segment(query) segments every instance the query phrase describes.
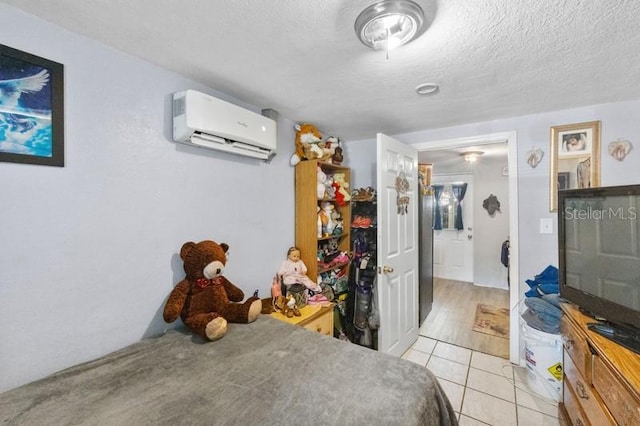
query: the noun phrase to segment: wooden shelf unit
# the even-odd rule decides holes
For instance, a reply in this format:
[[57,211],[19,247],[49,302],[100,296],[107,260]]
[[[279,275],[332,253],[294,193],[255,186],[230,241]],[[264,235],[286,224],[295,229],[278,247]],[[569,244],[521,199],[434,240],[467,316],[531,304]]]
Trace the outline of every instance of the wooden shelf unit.
[[561,333],[564,346],[563,359],[564,370],[563,387],[563,406],[567,417],[573,425],[640,425],[640,355],[635,353],[588,329],[587,324],[596,321],[581,313],[575,304],[562,303],[562,309],[564,314],[561,320]]
[[[327,199],[317,199],[317,169],[319,165],[327,175],[337,173],[344,173],[346,182],[350,184],[350,168],[324,163],[315,160],[301,161],[295,168],[295,209],[296,213],[295,224],[295,244],[301,251],[301,258],[308,269],[308,276],[312,281],[318,282],[319,270],[317,256],[318,244],[336,238],[338,242],[338,251],[350,252],[349,229],[351,221],[351,206],[348,201],[345,206],[339,206],[335,200]],[[341,214],[343,222],[343,233],[339,236],[318,238],[317,234],[318,208],[323,201],[332,201],[337,211]],[[345,268],[350,267],[346,264]]]

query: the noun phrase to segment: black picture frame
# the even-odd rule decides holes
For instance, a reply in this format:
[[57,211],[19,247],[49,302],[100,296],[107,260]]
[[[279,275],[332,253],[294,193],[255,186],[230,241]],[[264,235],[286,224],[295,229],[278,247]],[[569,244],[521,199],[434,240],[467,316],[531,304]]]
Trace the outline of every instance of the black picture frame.
[[62,64],[0,44],[0,162],[18,163],[64,167],[64,69]]

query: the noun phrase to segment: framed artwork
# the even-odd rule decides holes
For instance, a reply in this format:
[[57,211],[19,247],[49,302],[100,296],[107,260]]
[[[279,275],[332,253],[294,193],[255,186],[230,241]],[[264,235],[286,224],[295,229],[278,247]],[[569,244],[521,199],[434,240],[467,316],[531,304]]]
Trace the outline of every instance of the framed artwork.
[[63,167],[64,163],[64,94],[63,65],[16,49],[0,45],[0,161]]
[[600,134],[601,126],[600,121],[587,122],[556,126],[551,127],[550,151],[551,155],[550,188],[550,211],[557,211],[557,190],[580,188],[596,187],[600,185]]
[[433,168],[433,164],[418,164],[419,180],[419,186],[424,196],[425,195],[431,195],[431,187]]

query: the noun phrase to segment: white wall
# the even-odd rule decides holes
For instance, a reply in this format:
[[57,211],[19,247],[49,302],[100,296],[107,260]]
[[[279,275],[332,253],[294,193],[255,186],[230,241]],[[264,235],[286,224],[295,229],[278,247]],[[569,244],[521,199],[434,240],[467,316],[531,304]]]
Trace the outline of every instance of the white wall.
[[[270,165],[251,159],[171,143],[171,93],[192,87],[233,101],[223,94],[45,22],[0,3],[0,35],[3,44],[65,64],[65,144],[66,164],[65,168],[0,163],[0,309],[2,324],[0,331],[0,392],[119,348],[145,337],[162,332],[166,328],[161,315],[166,296],[184,275],[178,252],[184,241],[212,239],[231,245],[226,276],[249,294],[260,288],[262,297],[268,295],[272,276],[294,240],[294,170],[288,164],[294,141],[293,122],[282,118],[279,123],[279,154]],[[270,105],[245,106],[257,111]]]
[[[488,157],[480,159],[475,165],[474,181],[474,225],[473,229],[474,251],[474,283],[478,285],[508,289],[507,270],[500,261],[501,248],[502,244],[509,236],[509,198],[508,177],[502,174],[503,168],[508,165],[505,158],[494,160]],[[500,210],[491,217],[483,206],[483,201],[492,194],[500,201]]]

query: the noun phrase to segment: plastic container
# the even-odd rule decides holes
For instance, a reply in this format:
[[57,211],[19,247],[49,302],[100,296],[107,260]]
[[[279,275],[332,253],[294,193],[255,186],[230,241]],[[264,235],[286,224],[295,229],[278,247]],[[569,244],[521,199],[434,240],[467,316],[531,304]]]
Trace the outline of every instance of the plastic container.
[[539,395],[548,399],[552,399],[557,402],[560,401],[562,385],[562,354],[563,348],[560,334],[552,334],[540,331],[531,327],[523,323],[523,334],[525,345],[525,356],[527,372],[527,381],[530,388]]

